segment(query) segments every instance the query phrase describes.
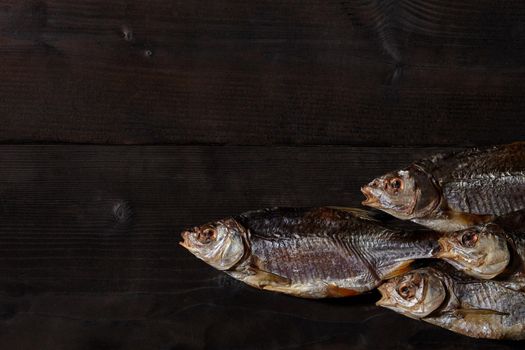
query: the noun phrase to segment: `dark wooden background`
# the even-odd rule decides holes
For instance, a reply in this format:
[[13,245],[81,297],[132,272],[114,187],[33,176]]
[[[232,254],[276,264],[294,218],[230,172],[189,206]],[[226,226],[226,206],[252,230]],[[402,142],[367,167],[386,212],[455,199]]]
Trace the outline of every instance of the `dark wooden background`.
[[183,228],[255,208],[275,206],[360,205],[359,187],[372,177],[438,151],[461,147],[525,140],[525,1],[383,0],[292,0],[286,1],[190,0],[50,0],[46,1],[0,0],[0,349],[405,349],[519,349],[524,343],[480,341],[462,337],[373,306],[377,294],[342,300],[303,300],[248,288],[202,263],[176,244]]

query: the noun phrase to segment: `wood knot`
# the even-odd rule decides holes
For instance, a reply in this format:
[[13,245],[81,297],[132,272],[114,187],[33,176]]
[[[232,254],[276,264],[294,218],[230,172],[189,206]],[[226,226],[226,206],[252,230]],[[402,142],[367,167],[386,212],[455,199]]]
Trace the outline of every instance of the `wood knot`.
[[121,28],[124,40],[128,42],[132,42],[134,37],[133,38],[133,33],[132,29],[128,26],[127,25],[123,25]]
[[118,201],[113,207],[113,217],[116,224],[128,224],[132,221],[134,214],[132,206],[130,202],[128,201]]

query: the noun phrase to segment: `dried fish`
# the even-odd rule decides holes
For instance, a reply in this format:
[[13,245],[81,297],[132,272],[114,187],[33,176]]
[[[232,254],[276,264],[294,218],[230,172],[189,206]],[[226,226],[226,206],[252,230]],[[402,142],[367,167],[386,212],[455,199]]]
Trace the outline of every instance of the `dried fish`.
[[447,271],[431,267],[427,267],[411,271],[403,276],[399,276],[378,287],[383,297],[376,304],[391,309],[406,316],[424,321],[467,336],[478,338],[501,339],[512,339],[516,340],[525,339],[525,293],[510,289],[500,282],[489,280],[477,280],[451,269]]
[[433,257],[438,248],[437,233],[429,231],[422,232],[402,231],[387,228],[362,209],[322,208],[275,208],[249,212],[204,225],[182,233],[182,245],[197,257],[214,267],[254,287],[308,298],[341,297],[354,295],[369,291],[376,287],[384,280],[408,271],[413,260]]
[[512,144],[480,149],[475,148],[460,152],[440,154],[415,162],[402,170],[392,172],[375,179],[361,189],[366,198],[364,205],[380,209],[400,219],[413,221],[433,229],[444,231],[453,231],[467,228],[474,225],[493,221],[496,216],[500,216],[525,208],[525,142],[517,142]]

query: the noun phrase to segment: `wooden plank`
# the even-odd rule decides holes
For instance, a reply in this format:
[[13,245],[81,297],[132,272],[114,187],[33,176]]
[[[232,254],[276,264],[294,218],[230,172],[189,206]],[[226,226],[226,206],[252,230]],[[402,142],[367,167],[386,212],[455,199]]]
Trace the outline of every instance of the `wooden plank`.
[[198,5],[191,1],[125,1],[1,0],[0,5],[0,142],[62,142],[126,144],[163,143],[188,144],[249,144],[457,145],[501,143],[524,139],[524,95],[525,3],[521,1],[488,1],[416,0],[395,2],[315,0],[279,2],[269,0],[245,1],[200,1]]
[[230,295],[211,296],[194,292],[202,301],[182,307],[180,299],[184,299],[186,295],[172,295],[166,297],[116,294],[97,297],[69,297],[55,296],[27,299],[12,306],[18,313],[12,318],[4,317],[0,339],[7,349],[32,349],[53,350],[59,348],[75,350],[94,349],[311,349],[390,349],[395,348],[452,349],[521,349],[524,342],[490,342],[471,339],[374,307],[371,299],[360,298],[356,301],[342,300],[331,302],[304,301],[287,297],[250,294],[243,291]]
[[414,347],[427,349],[452,347],[492,349],[521,347],[522,343],[490,343],[471,340],[375,307],[376,294],[343,300],[303,300],[249,288],[206,265],[177,245],[178,233],[185,227],[255,208],[277,206],[358,205],[361,199],[359,186],[373,176],[407,164],[414,159],[434,153],[438,148],[364,148],[321,146],[311,147],[197,146],[0,146],[0,342],[5,348],[72,349],[203,349],[275,349],[282,348],[325,349]]

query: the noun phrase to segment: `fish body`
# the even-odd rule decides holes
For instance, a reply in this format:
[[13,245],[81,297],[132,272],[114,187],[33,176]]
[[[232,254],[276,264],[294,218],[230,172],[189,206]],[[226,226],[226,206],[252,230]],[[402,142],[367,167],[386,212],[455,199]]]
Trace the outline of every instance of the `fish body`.
[[433,256],[438,247],[436,233],[430,232],[405,232],[385,227],[361,210],[356,209],[344,210],[325,207],[323,208],[275,208],[249,212],[183,233],[183,245],[198,257],[214,266],[218,263],[208,256],[202,258],[202,252],[192,249],[191,236],[207,227],[220,228],[223,222],[234,222],[242,239],[243,245],[242,257],[235,259],[229,259],[222,254],[220,260],[235,260],[235,263],[220,269],[233,277],[254,287],[309,298],[338,297],[355,295],[374,289],[385,279],[407,271],[413,259],[429,258]]
[[377,304],[403,314],[412,318],[418,319],[467,336],[476,338],[525,340],[525,293],[510,289],[498,281],[474,279],[450,268],[442,267],[438,268],[427,267],[412,271],[403,276],[399,276],[387,282],[379,288],[382,298]]
[[410,220],[436,230],[445,231],[453,231],[467,228],[474,225],[493,221],[495,217],[504,215],[525,208],[525,142],[517,142],[512,144],[496,146],[482,149],[476,148],[458,152],[440,154],[415,162],[404,169],[390,173],[375,179],[361,189],[367,198],[363,204],[385,211],[401,219]]

